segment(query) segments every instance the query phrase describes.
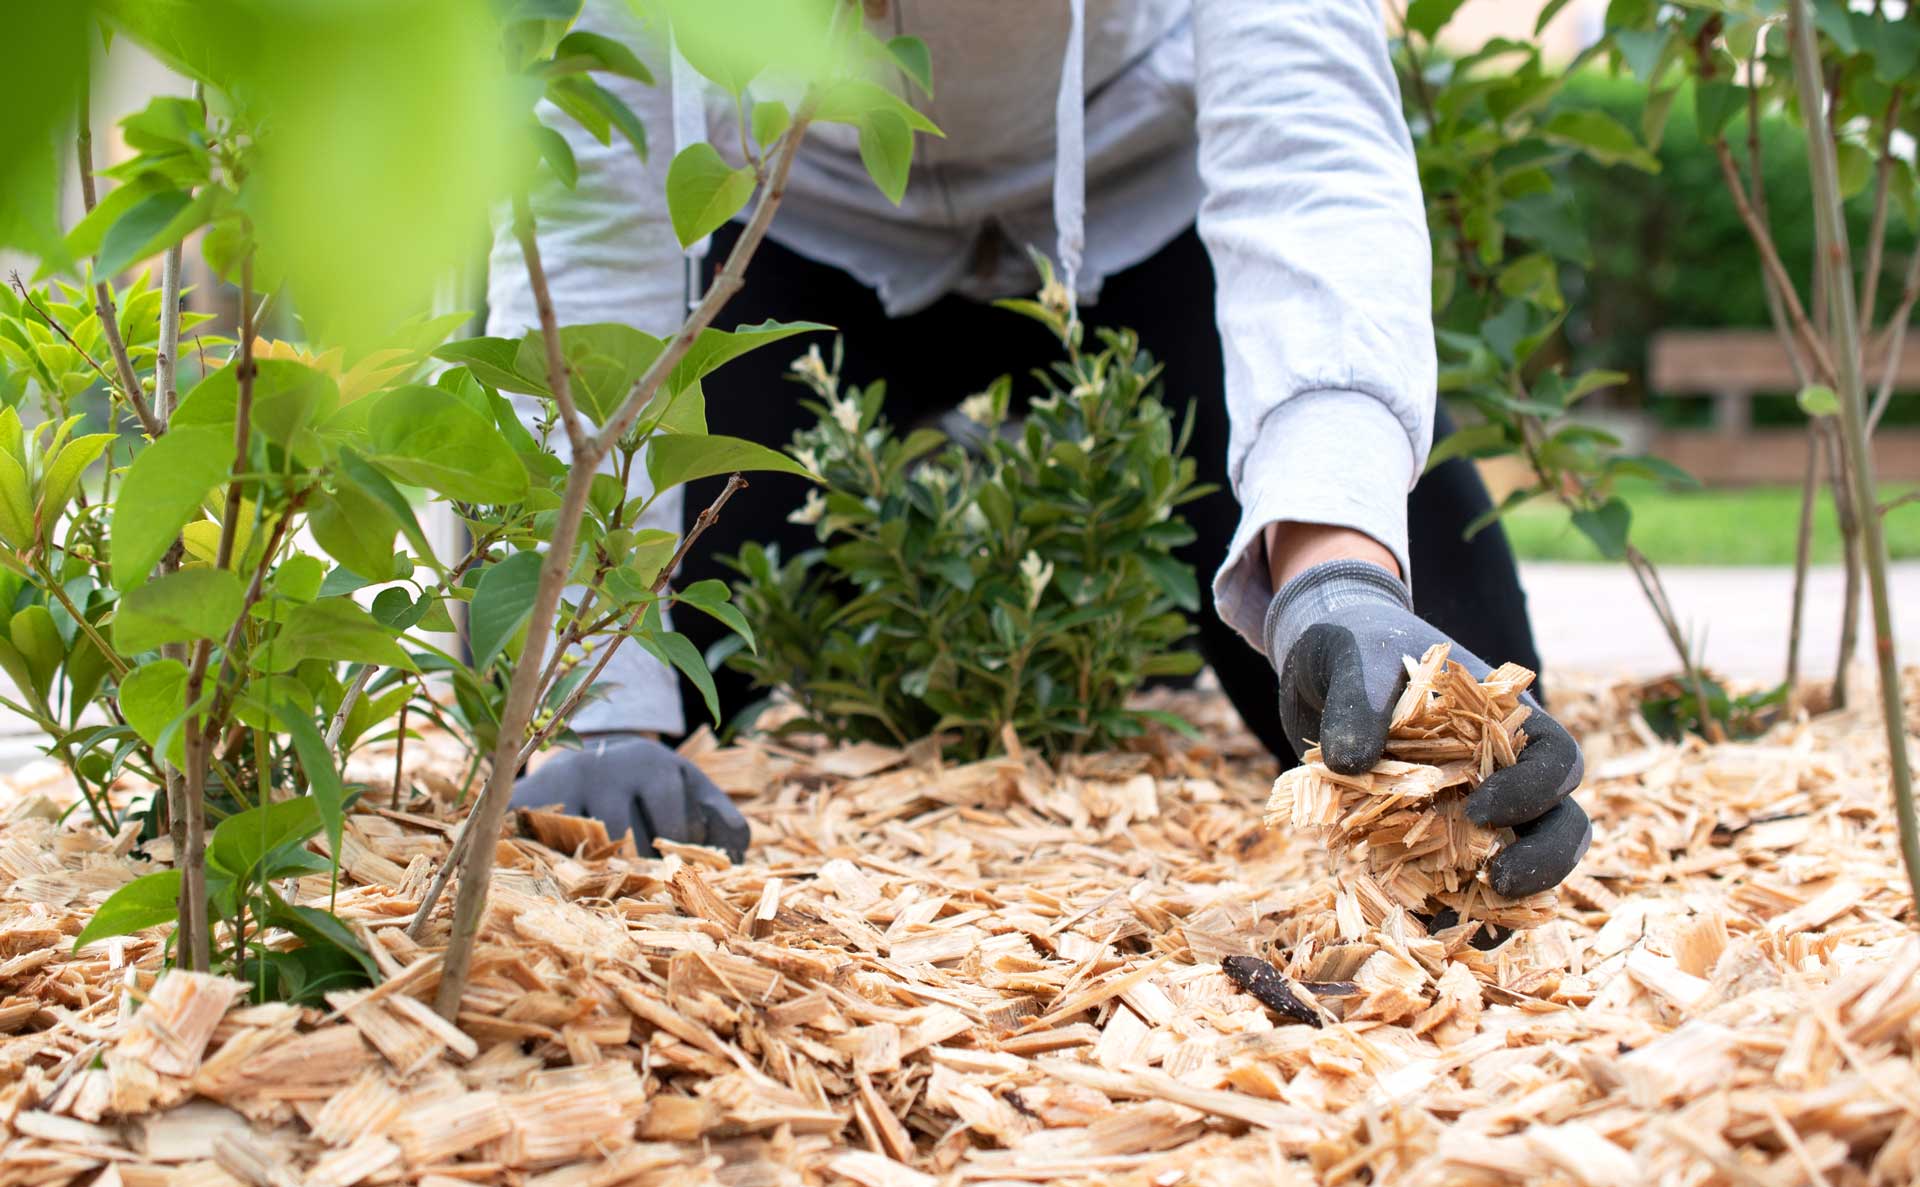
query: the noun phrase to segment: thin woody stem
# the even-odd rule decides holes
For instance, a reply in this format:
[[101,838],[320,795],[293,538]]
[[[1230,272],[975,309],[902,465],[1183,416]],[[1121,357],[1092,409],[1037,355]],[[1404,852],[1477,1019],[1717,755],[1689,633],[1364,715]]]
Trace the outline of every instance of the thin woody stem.
[[1902,88],[1896,85],[1892,89],[1884,118],[1876,172],[1874,205],[1858,310],[1862,325],[1870,329],[1874,322],[1888,223],[1891,170],[1894,162],[1892,142],[1902,97]]
[[1799,335],[1822,381],[1833,383],[1837,374],[1834,361],[1823,340],[1810,321],[1775,246],[1770,231],[1759,218],[1740,181],[1738,170],[1724,136],[1716,139],[1715,148],[1726,184],[1739,214],[1760,254],[1764,271],[1778,292],[1794,331]]
[[517,191],[513,198],[513,229],[520,246],[537,312],[544,349],[548,386],[558,405],[565,432],[574,452],[580,452],[587,440],[571,390],[560,333],[540,250],[529,200],[524,191]]
[[[603,647],[593,667],[544,727],[537,731],[521,751],[519,761],[524,765],[570,718],[609,663],[612,656],[634,630],[648,605],[644,603],[630,611],[619,629]],[[661,593],[690,548],[717,520],[725,504],[736,493],[750,485],[737,473],[732,476],[712,503],[701,512],[652,587],[653,594]]]
[[1808,0],[1793,0],[1789,12],[1794,73],[1804,111],[1809,113],[1808,155],[1813,184],[1815,223],[1824,267],[1833,278],[1838,352],[1842,373],[1838,391],[1850,493],[1860,524],[1864,563],[1871,600],[1889,768],[1901,850],[1916,909],[1920,909],[1920,820],[1916,820],[1906,723],[1887,574],[1889,562],[1882,518],[1878,512],[1860,369],[1860,312],[1853,306],[1847,238],[1835,147],[1825,123],[1811,116],[1820,110],[1820,59]]
[[1882,377],[1868,416],[1867,427],[1869,435],[1877,428],[1890,403],[1898,377],[1910,321],[1916,302],[1920,300],[1920,250],[1916,250],[1910,260],[1900,301],[1885,329],[1882,341]]
[[[131,361],[117,322],[117,314],[105,278],[96,276],[94,286],[95,310],[103,336],[107,342],[119,379],[118,385],[148,435],[156,439],[166,431],[146,402],[143,388]],[[90,126],[89,84],[83,82],[79,99],[78,165],[84,208],[90,215],[97,205],[97,192],[93,168],[92,138]]]
[[[744,271],[763,239],[785,192],[785,185],[814,106],[810,99],[783,136],[771,174],[764,183],[754,209],[717,280],[677,334],[629,392],[618,412],[574,454],[527,628],[527,639],[511,680],[488,780],[467,824],[483,841],[472,844],[460,864],[460,884],[435,1008],[446,1020],[455,1020],[464,994],[493,871],[497,838],[508,807],[529,722],[559,599],[572,568],[574,546],[593,477],[601,460],[634,424],[643,408],[744,281]],[[430,911],[433,904],[423,902],[419,912]]]

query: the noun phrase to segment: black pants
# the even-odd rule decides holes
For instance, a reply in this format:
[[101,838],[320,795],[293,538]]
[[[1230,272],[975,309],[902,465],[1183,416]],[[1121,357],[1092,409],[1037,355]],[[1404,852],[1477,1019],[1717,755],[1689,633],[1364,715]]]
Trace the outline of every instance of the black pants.
[[[830,267],[766,241],[749,267],[746,286],[723,311],[721,326],[810,319],[833,325],[845,341],[844,383],[857,386],[887,380],[886,417],[899,429],[937,417],[1002,374],[1014,375],[1017,393],[1034,393],[1028,374],[1061,358],[1059,344],[1037,322],[952,295],[922,312],[890,319],[869,287]],[[1181,508],[1198,537],[1180,553],[1206,589],[1225,555],[1240,514],[1226,479],[1228,432],[1221,349],[1214,317],[1214,277],[1199,235],[1191,229],[1148,260],[1106,280],[1099,301],[1082,312],[1089,324],[1134,328],[1147,351],[1164,365],[1165,398],[1172,409],[1194,401],[1197,420],[1190,447],[1201,481],[1220,490]],[[1464,528],[1491,505],[1489,496],[1471,463],[1456,458],[1422,476],[1409,500],[1410,548],[1418,613],[1489,663],[1513,661],[1539,668],[1512,553],[1498,524],[1465,541]],[[805,391],[784,374],[806,339],[792,339],[728,363],[706,381],[709,429],[779,447],[813,419],[799,404]],[[756,474],[686,559],[681,582],[737,576],[718,561],[748,541],[776,542],[787,557],[814,545],[813,529],[787,523],[786,515],[804,500],[808,484],[790,475]],[[1198,616],[1196,643],[1248,727],[1284,762],[1292,754],[1278,721],[1276,679],[1270,664],[1210,610]],[[715,672],[724,717],[729,718],[758,696],[741,672]],[[687,613],[674,622],[704,652],[724,630],[705,615]],[[711,501],[725,479],[693,483],[686,492],[687,522]],[[716,237],[710,261],[723,259],[736,231],[731,226]],[[703,701],[683,680],[683,696],[691,717]],[[1451,429],[1442,408],[1436,435]]]

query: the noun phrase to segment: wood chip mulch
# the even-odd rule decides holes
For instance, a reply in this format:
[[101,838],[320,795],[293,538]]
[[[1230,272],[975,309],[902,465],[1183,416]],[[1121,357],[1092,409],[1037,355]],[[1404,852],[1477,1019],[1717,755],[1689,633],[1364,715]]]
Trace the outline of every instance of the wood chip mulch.
[[[1625,690],[1560,681],[1554,710],[1584,741],[1596,845],[1578,873],[1502,944],[1408,908],[1415,890],[1468,894],[1486,848],[1399,818],[1400,862],[1378,862],[1389,842],[1262,825],[1274,773],[1216,696],[1157,694],[1203,734],[1046,765],[1027,754],[944,767],[924,748],[688,747],[753,820],[756,843],[744,867],[692,846],[643,859],[590,823],[526,812],[506,838],[474,976],[455,1027],[431,1013],[448,903],[417,946],[404,933],[451,831],[463,756],[443,737],[408,743],[408,798],[391,808],[392,748],[369,747],[348,772],[373,789],[346,831],[338,909],[374,951],[387,979],[312,1007],[248,1003],[238,982],[158,971],[164,930],[69,950],[94,905],[152,863],[61,809],[70,793],[46,767],[0,784],[0,1184],[209,1187],[699,1184],[1283,1184],[1906,1185],[1920,1180],[1920,953],[1889,807],[1882,738],[1869,708],[1788,723],[1750,744],[1659,743],[1626,708]],[[305,880],[301,901],[325,905],[325,879]]]

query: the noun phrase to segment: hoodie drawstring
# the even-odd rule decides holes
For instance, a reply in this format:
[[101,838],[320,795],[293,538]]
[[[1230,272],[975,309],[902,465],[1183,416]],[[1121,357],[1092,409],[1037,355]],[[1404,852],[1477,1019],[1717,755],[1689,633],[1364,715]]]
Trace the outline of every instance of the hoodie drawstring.
[[[672,138],[674,157],[693,144],[707,142],[708,134],[704,79],[682,55],[669,33]],[[702,300],[701,265],[709,250],[709,237],[703,237],[686,248],[683,254],[683,289],[686,311],[691,313]]]
[[1084,71],[1085,67],[1085,0],[1069,0],[1069,30],[1056,106],[1056,168],[1052,201],[1057,234],[1056,253],[1071,310],[1077,318],[1078,282],[1085,244],[1086,168]]

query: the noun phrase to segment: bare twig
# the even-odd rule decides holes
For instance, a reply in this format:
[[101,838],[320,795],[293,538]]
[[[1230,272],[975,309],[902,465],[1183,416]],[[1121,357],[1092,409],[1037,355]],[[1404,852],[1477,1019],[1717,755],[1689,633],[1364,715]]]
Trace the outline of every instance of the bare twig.
[[[630,610],[621,626],[602,647],[593,667],[552,716],[551,720],[537,731],[520,752],[519,763],[523,765],[548,742],[571,717],[607,666],[612,656],[632,633],[647,607],[646,602]],[[732,476],[712,503],[700,513],[653,585],[652,592],[658,594],[663,591],[690,548],[717,520],[725,504],[736,493],[749,485],[742,475],[737,473]]]
[[1849,490],[1842,430],[1830,417],[1823,417],[1817,422],[1828,451],[1828,479],[1842,543],[1842,555],[1844,576],[1841,629],[1837,648],[1832,689],[1832,708],[1843,709],[1849,702],[1850,676],[1857,650],[1862,586],[1862,552],[1858,516]]
[[60,323],[38,304],[22,281],[17,271],[10,272],[10,282],[15,291],[40,318],[88,363],[110,389],[117,386],[115,381],[94,358],[81,347]]
[[[96,275],[94,286],[95,308],[103,336],[107,342],[119,377],[118,385],[147,433],[155,439],[164,433],[164,428],[146,402],[143,388],[131,361],[117,322],[117,312],[113,304],[106,279]],[[84,208],[90,214],[98,204],[93,165],[89,87],[84,81],[80,89],[78,141],[78,165]]]
[[[211,736],[218,718],[210,712],[202,723],[189,718],[185,731],[185,780],[186,852],[182,854],[181,919],[190,947],[191,968],[203,972],[208,966],[208,937],[205,861],[204,794]],[[250,255],[242,262],[241,326],[237,380],[233,470],[237,475],[248,470],[254,378],[251,287],[252,271]],[[230,568],[241,498],[241,481],[235,477],[228,484],[215,565],[220,569]],[[195,645],[186,683],[184,701],[190,708],[199,705],[213,642],[204,638]],[[241,629],[246,616],[242,614],[234,629]]]
[[1874,614],[1875,652],[1878,663],[1889,767],[1903,857],[1916,907],[1920,907],[1920,821],[1916,821],[1906,726],[1888,580],[1888,556],[1882,517],[1877,513],[1873,462],[1867,434],[1867,413],[1861,379],[1859,312],[1853,305],[1847,235],[1834,145],[1826,124],[1815,117],[1820,109],[1820,62],[1809,0],[1790,0],[1790,34],[1795,77],[1809,129],[1808,154],[1813,183],[1816,230],[1822,249],[1822,266],[1829,271],[1834,286],[1836,340],[1841,382],[1838,391],[1850,491],[1860,522],[1866,570]]
[[[517,757],[526,737],[558,603],[572,566],[579,524],[598,464],[636,421],[643,408],[744,281],[745,269],[763,239],[785,192],[786,182],[813,109],[811,100],[803,106],[784,135],[771,174],[763,182],[756,205],[715,282],[675,336],[628,393],[619,411],[574,453],[564,494],[543,564],[523,650],[515,667],[486,784],[468,823],[486,841],[497,836],[508,807],[518,767]],[[462,862],[451,933],[435,1007],[443,1018],[455,1019],[465,991],[473,950],[491,881],[496,847],[488,842],[473,844]]]
[[1901,506],[1912,503],[1920,502],[1920,490],[1915,490],[1903,494],[1895,498],[1881,503],[1878,509],[1880,514],[1884,515]]
[[1862,326],[1870,329],[1875,322],[1879,280],[1883,261],[1888,222],[1890,181],[1893,162],[1892,141],[1903,96],[1902,86],[1895,85],[1891,91],[1884,117],[1876,171],[1874,205],[1858,310]]
[[558,405],[567,438],[575,454],[582,449],[587,440],[572,393],[556,316],[540,251],[529,201],[525,191],[513,195],[513,228],[522,252],[537,313],[544,347],[548,386]]
[[402,801],[401,793],[407,735],[407,721],[410,702],[403,702],[399,712],[396,736],[396,750],[393,780],[390,803],[391,808],[396,811],[400,809]]
[[1901,364],[1910,321],[1916,302],[1920,300],[1920,250],[1915,250],[1909,262],[1901,298],[1885,329],[1882,340],[1883,372],[1867,421],[1869,436],[1876,429],[1891,401]]
[[362,664],[353,681],[344,692],[340,703],[329,725],[325,738],[327,744],[330,749],[337,746],[348,718],[362,695],[369,681],[379,665],[370,662]]
[[1807,450],[1797,531],[1787,656],[1784,682],[1790,707],[1797,694],[1802,633],[1819,470],[1820,450],[1820,435],[1810,424],[1807,436]]
[[1833,383],[1836,374],[1834,361],[1823,340],[1810,321],[1774,244],[1770,231],[1760,218],[1740,181],[1737,167],[1725,137],[1716,138],[1715,147],[1725,182],[1739,214],[1760,254],[1763,267],[1779,294],[1791,324],[1803,342],[1806,350],[1823,382]]

